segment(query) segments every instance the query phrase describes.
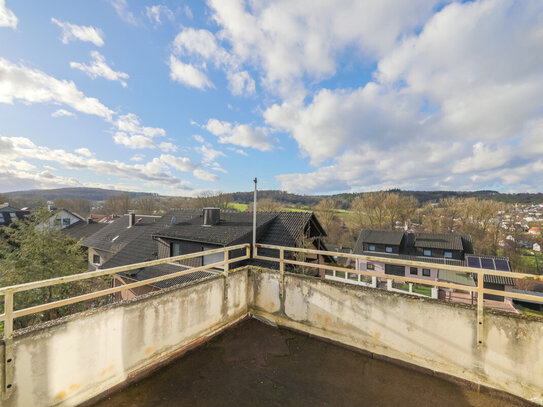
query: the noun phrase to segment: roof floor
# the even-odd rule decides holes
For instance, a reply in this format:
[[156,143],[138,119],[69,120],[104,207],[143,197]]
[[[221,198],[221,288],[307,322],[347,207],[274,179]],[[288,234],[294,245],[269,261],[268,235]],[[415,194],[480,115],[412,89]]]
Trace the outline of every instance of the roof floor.
[[253,319],[248,319],[140,380],[96,403],[94,407],[207,406],[372,406],[418,406],[450,406],[497,407],[531,405],[520,401],[497,398],[485,392],[480,393],[434,376],[401,366],[289,330],[271,327]]

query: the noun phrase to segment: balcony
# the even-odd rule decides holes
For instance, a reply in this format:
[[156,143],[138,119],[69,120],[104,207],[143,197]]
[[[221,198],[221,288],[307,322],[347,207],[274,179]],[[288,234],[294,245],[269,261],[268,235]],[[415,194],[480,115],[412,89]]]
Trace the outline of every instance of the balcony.
[[[265,404],[334,404],[380,396],[385,404],[399,401],[447,405],[447,400],[467,405],[524,405],[529,401],[543,405],[542,320],[484,308],[483,294],[494,291],[481,285],[467,288],[456,284],[424,280],[424,284],[472,290],[479,294],[476,306],[449,302],[406,293],[353,285],[287,272],[289,264],[309,269],[355,272],[371,279],[375,273],[289,259],[285,254],[292,251],[320,255],[331,254],[312,250],[270,246],[260,248],[277,251],[278,257],[262,256],[254,249],[253,258],[278,264],[278,270],[246,266],[231,271],[230,265],[248,260],[251,254],[249,245],[241,245],[0,289],[4,299],[4,356],[0,365],[3,388],[3,406],[75,405],[96,400],[107,391],[131,384],[124,392],[107,396],[119,402],[136,394],[146,394],[147,405],[155,405],[163,394],[163,405],[176,405],[176,396],[207,404],[230,397]],[[96,292],[24,309],[13,309],[13,297],[24,291],[111,274],[218,253],[224,254],[223,261]],[[203,270],[209,271],[209,277],[156,291],[18,331],[13,330],[14,319],[87,300],[116,294],[151,283],[172,279]],[[501,273],[496,271],[474,270],[451,266],[452,272]],[[415,278],[386,276],[403,283],[417,283]],[[543,298],[517,293],[508,293],[511,297],[539,300]],[[250,316],[282,328],[276,329],[252,320],[246,321]],[[508,273],[511,278],[535,278],[517,273]],[[451,382],[463,384],[461,388],[452,386]]]

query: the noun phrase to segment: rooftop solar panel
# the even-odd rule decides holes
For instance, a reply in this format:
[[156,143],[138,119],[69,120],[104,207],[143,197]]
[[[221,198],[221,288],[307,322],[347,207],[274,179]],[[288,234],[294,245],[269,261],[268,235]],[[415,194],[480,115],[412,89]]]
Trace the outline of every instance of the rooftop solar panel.
[[468,266],[470,267],[481,268],[480,261],[481,260],[477,257],[474,257],[470,256],[467,258]]
[[505,271],[510,271],[509,262],[506,260],[499,259],[495,259],[494,262],[495,262],[496,270]]
[[481,258],[481,262],[482,268],[494,270],[495,268],[494,262],[493,259],[487,258]]

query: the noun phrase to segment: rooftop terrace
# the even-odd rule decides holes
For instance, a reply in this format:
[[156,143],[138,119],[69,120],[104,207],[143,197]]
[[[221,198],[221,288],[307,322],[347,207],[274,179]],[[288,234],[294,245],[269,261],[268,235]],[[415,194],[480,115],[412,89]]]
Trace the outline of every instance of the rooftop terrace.
[[289,330],[266,325],[254,319],[248,319],[231,328],[208,342],[146,376],[88,406],[99,407],[209,406],[233,405],[238,406],[313,406],[331,405],[427,407],[440,406],[505,407],[526,406],[531,404],[515,398],[500,398],[486,392],[482,392],[403,366]]

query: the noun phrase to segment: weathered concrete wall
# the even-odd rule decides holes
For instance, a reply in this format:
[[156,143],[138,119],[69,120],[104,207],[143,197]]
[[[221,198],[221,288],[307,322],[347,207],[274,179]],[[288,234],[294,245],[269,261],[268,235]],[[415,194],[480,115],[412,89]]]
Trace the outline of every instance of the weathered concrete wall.
[[159,362],[221,330],[247,315],[247,269],[231,273],[227,279],[219,276],[160,292],[150,294],[144,298],[117,304],[91,312],[77,315],[14,337],[14,391],[10,398],[1,404],[7,407],[50,406],[54,405],[73,406],[87,400],[124,381],[132,375]]
[[282,325],[368,351],[403,361],[513,394],[543,405],[543,322],[520,316],[485,312],[484,346],[478,347],[476,341],[476,310],[463,305],[448,303],[384,291],[315,279],[297,275],[285,274],[284,299],[280,294],[280,273],[263,270],[252,270],[249,279],[249,294],[250,312]]

